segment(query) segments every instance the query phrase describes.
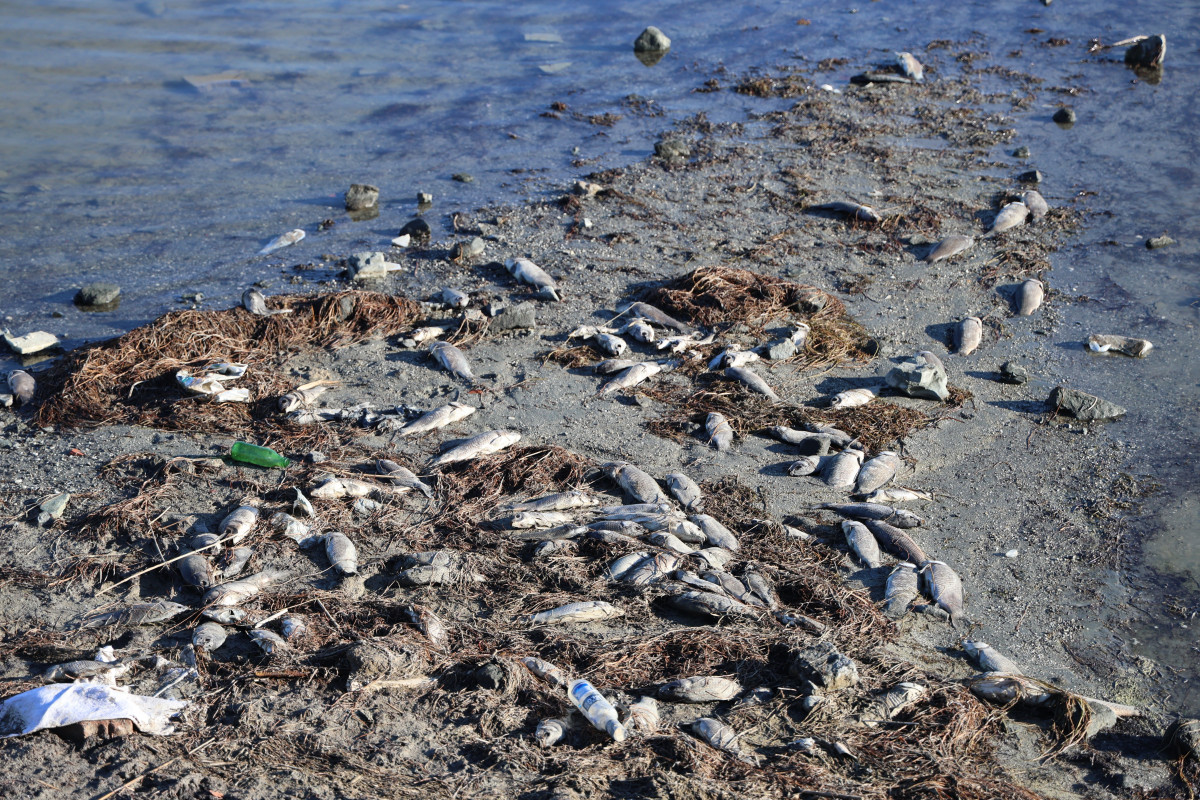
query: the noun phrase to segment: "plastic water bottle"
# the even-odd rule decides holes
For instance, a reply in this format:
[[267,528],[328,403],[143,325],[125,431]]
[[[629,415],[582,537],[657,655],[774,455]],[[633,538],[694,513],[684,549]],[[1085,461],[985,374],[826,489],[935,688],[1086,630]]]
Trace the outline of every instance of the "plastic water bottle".
[[576,679],[569,685],[568,694],[570,699],[597,729],[605,732],[619,743],[626,738],[626,730],[620,722],[616,709],[600,692],[585,679]]
[[254,464],[262,467],[283,469],[290,466],[290,461],[273,449],[238,441],[232,445],[230,455],[235,460]]

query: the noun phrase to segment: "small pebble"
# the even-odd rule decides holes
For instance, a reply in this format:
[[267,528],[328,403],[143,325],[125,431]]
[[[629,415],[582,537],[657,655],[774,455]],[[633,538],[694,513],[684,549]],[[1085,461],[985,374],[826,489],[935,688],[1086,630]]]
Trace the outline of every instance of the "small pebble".
[[1019,550],[1015,549],[1011,549],[1006,552],[1005,555],[1006,558],[1013,559],[1017,558],[1019,555]]
[[1165,236],[1155,237],[1147,240],[1146,245],[1147,249],[1156,249],[1165,247],[1176,244],[1176,241],[1171,237],[1164,235]]
[[1059,125],[1068,126],[1072,125],[1077,121],[1076,113],[1072,108],[1062,107],[1057,110],[1053,116],[1053,121]]

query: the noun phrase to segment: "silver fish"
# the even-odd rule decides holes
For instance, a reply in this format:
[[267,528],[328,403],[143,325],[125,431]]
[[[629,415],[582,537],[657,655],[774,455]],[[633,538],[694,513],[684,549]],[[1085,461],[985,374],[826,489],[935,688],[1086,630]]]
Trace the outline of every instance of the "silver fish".
[[218,585],[213,587],[204,595],[203,602],[205,606],[237,606],[254,596],[272,583],[287,577],[288,573],[280,570],[265,570],[247,578]]
[[468,381],[474,381],[474,376],[468,361],[460,350],[450,343],[442,341],[435,341],[428,346],[428,353],[447,371],[458,378]]
[[863,520],[863,524],[872,532],[882,549],[903,560],[916,564],[923,564],[929,559],[924,552],[909,535],[902,530],[886,522],[867,518]]
[[892,619],[898,619],[904,615],[919,593],[919,580],[915,565],[909,562],[900,562],[893,569],[886,581],[884,614]]
[[229,537],[227,541],[234,545],[239,544],[251,531],[257,522],[259,517],[258,498],[245,498],[237,508],[223,519],[218,527],[218,534],[223,538]]
[[[928,493],[904,487],[885,487],[875,491],[866,498],[866,502],[880,504],[899,502],[909,502],[919,500],[931,500],[932,496]],[[897,527],[907,527],[902,524]]]
[[285,640],[277,634],[270,630],[261,628],[249,631],[249,636],[254,642],[266,655],[271,656],[280,650],[287,649],[287,644]]
[[32,401],[36,391],[36,381],[29,373],[23,370],[13,370],[8,377],[8,385],[10,390],[17,399],[20,404],[26,404]]
[[394,461],[387,459],[377,459],[376,464],[377,472],[394,485],[408,490],[417,489],[427,497],[433,497],[433,488],[422,481],[411,471]]
[[715,617],[719,619],[727,617],[742,617],[757,618],[759,612],[749,605],[716,592],[694,591],[686,591],[669,597],[669,602],[672,606],[684,612]]
[[573,553],[577,548],[577,543],[569,539],[556,539],[541,542],[534,547],[532,553],[532,560],[539,560],[548,558],[558,553]]
[[1094,334],[1089,336],[1087,343],[1090,350],[1099,353],[1114,352],[1133,357],[1144,357],[1153,349],[1153,344],[1147,340],[1115,335]]
[[1017,314],[1021,316],[1028,316],[1032,314],[1041,306],[1044,296],[1044,287],[1041,281],[1036,279],[1028,279],[1019,286],[1016,295]]
[[302,616],[288,614],[281,619],[280,624],[281,631],[284,639],[290,641],[304,636],[308,629],[307,625]]
[[654,545],[681,554],[689,554],[695,550],[688,546],[673,534],[662,532],[656,532],[647,537],[649,542]]
[[801,431],[783,426],[772,426],[765,429],[767,434],[780,441],[791,444],[805,444],[817,440],[824,439],[834,446],[843,447],[851,440],[840,441],[826,433],[807,431]]
[[778,597],[773,585],[763,576],[757,572],[748,569],[743,572],[743,580],[753,595],[761,599],[768,609],[775,610],[779,604]]
[[638,700],[629,706],[626,724],[627,729],[647,735],[651,735],[658,731],[660,723],[660,716],[657,703],[653,697],[641,696]]
[[602,469],[607,469],[613,480],[625,491],[627,495],[638,503],[663,504],[670,510],[670,500],[651,476],[634,465],[626,463],[610,463],[602,465]]
[[79,626],[83,628],[92,628],[116,626],[138,626],[152,624],[170,619],[188,610],[188,607],[171,601],[156,601],[156,602],[135,604],[109,612],[86,616]]
[[593,367],[594,371],[599,374],[612,374],[622,372],[642,362],[637,361],[630,359],[621,359],[614,358],[610,359],[606,359],[596,363]]
[[618,333],[622,335],[629,335],[636,341],[647,344],[653,343],[656,338],[656,333],[653,327],[643,319],[639,318],[629,321],[618,330]]
[[232,578],[241,573],[244,568],[253,554],[253,550],[248,547],[237,547],[229,551],[226,555],[225,561],[220,570],[222,578],[227,579]]
[[1034,220],[1039,220],[1045,217],[1049,210],[1048,204],[1041,194],[1035,190],[1027,190],[1021,193],[1020,199],[1025,204]]
[[968,656],[985,672],[996,672],[1014,675],[1023,675],[1021,671],[1014,662],[1001,654],[994,648],[985,642],[974,640],[964,640],[962,644]]
[[[742,603],[764,607],[766,606],[752,594],[743,582],[725,570],[714,569],[706,571],[699,577],[703,582],[691,582],[690,585],[703,591],[714,591],[713,586],[718,587],[722,593]],[[682,574],[677,570],[676,575]]]
[[231,625],[243,622],[248,617],[248,613],[243,609],[232,607],[215,607],[201,610],[201,615],[207,619],[226,625]]
[[723,452],[728,450],[732,442],[733,436],[733,430],[725,416],[717,412],[710,412],[706,419],[706,429],[711,443],[717,450]]
[[920,82],[924,80],[924,68],[916,58],[909,52],[898,52],[896,55],[898,64],[903,74],[915,81]]
[[857,388],[838,393],[833,398],[831,402],[830,407],[834,409],[851,408],[865,405],[875,399],[875,394],[870,388]]
[[741,382],[754,392],[764,395],[774,402],[778,402],[780,398],[768,384],[759,376],[747,368],[737,367],[728,367],[723,373],[727,378]]
[[621,556],[613,560],[605,569],[604,576],[608,581],[621,581],[633,569],[641,563],[652,558],[650,551],[638,551]]
[[880,721],[892,719],[905,708],[921,699],[926,693],[926,687],[912,682],[901,682],[885,692],[872,704],[871,709],[863,718],[863,723],[873,728]]
[[692,511],[699,510],[703,503],[702,489],[691,478],[681,473],[670,473],[663,477],[668,490],[682,506],[685,510]]
[[310,495],[314,498],[320,500],[329,500],[347,497],[359,498],[373,496],[379,497],[384,495],[383,487],[357,480],[327,475],[317,484],[310,487]]
[[621,356],[628,350],[628,346],[626,342],[618,336],[605,332],[597,332],[593,337],[598,346],[603,350],[613,356]]
[[541,294],[555,301],[560,301],[557,283],[550,275],[528,258],[519,257],[505,260],[505,266],[512,276],[521,282],[538,289]]
[[882,222],[882,216],[873,208],[855,202],[845,201],[836,201],[813,206],[812,208],[834,212],[863,221],[872,222]]
[[921,518],[909,511],[873,502],[862,502],[860,503],[831,503],[821,504],[821,508],[829,509],[843,516],[864,519],[871,519],[883,521],[900,528],[918,527],[924,522]]
[[115,685],[116,679],[130,670],[134,665],[134,661],[121,659],[116,661],[79,660],[50,666],[41,675],[47,682],[64,682],[87,681],[94,682],[97,678],[102,684]]
[[437,467],[452,463],[469,460],[483,456],[500,452],[520,440],[521,436],[518,432],[504,430],[491,430],[476,435],[463,440],[443,452],[431,462],[431,467]]
[[193,633],[192,642],[195,647],[211,654],[220,648],[226,640],[227,632],[219,623],[210,621],[197,626]]
[[755,352],[750,350],[740,350],[731,348],[723,351],[710,361],[707,368],[714,370],[737,367],[743,367],[747,364],[760,360],[760,356]]
[[717,750],[724,752],[744,762],[754,763],[752,759],[743,754],[738,743],[738,736],[732,728],[716,719],[712,718],[700,718],[691,723],[689,728],[697,737]]
[[508,506],[509,511],[532,511],[536,512],[549,511],[556,511],[595,507],[599,505],[601,501],[598,497],[579,490],[551,494],[538,498],[519,502]]
[[788,337],[796,347],[798,351],[803,351],[804,347],[811,332],[811,326],[805,323],[801,322],[792,330]]
[[733,552],[728,549],[720,547],[710,546],[691,554],[690,558],[702,568],[724,569],[733,558],[734,556]]
[[602,601],[587,601],[567,604],[556,608],[530,615],[529,622],[534,625],[541,625],[589,622],[613,618],[625,614],[621,609],[609,603]]
[[883,565],[882,555],[877,541],[870,531],[860,522],[852,520],[843,520],[841,527],[849,547],[868,568],[874,569]]
[[673,518],[667,521],[665,531],[685,542],[692,544],[704,544],[708,542],[708,536],[699,525],[689,520]]
[[660,698],[679,702],[700,703],[727,701],[732,699],[742,692],[743,688],[737,681],[725,678],[712,676],[700,676],[674,680],[661,686],[658,691]]
[[847,449],[831,457],[826,464],[822,474],[825,483],[832,488],[839,489],[848,489],[853,486],[865,455],[861,450]]
[[470,416],[476,411],[475,407],[456,401],[429,411],[404,427],[396,435],[402,437],[425,433],[445,427]]
[[300,408],[310,406],[331,387],[325,383],[320,383],[316,385],[306,385],[293,390],[281,396],[278,402],[279,410],[284,413],[290,413]]
[[927,561],[920,570],[920,574],[924,578],[927,590],[937,605],[946,611],[950,616],[951,625],[957,628],[957,622],[963,615],[963,588],[961,580],[955,571],[943,562],[937,561]]
[[695,514],[690,516],[689,520],[698,526],[704,534],[707,543],[714,547],[730,551],[738,551],[739,543],[736,537],[731,531],[712,516],[705,514]]
[[351,575],[356,574],[358,569],[357,552],[356,548],[352,541],[341,532],[329,532],[323,537],[327,556],[334,570],[343,575]]
[[514,529],[547,528],[571,524],[573,520],[570,515],[557,511],[524,511],[515,513],[509,525]]
[[982,322],[980,318],[973,316],[968,316],[962,320],[955,331],[956,349],[959,354],[965,356],[970,354],[976,350],[982,341]]
[[465,308],[469,305],[470,301],[469,295],[461,290],[449,287],[444,287],[434,298],[434,300],[451,309],[460,309]]
[[274,239],[261,249],[258,253],[260,255],[268,254],[287,246],[297,243],[305,238],[305,231],[301,229],[294,229],[281,235]]
[[[642,502],[617,505],[602,506],[595,511],[604,519],[613,520],[624,520],[638,518],[648,518],[675,513],[669,501],[664,497],[663,501],[653,502]],[[628,466],[624,464],[611,463],[605,465],[604,469]]]
[[1006,706],[1016,702],[1037,706],[1046,705],[1057,692],[1049,690],[1041,684],[1023,676],[988,672],[968,679],[967,686],[972,693],[988,701]]
[[449,633],[443,621],[428,608],[418,605],[412,605],[405,608],[405,614],[409,619],[426,637],[434,646],[444,650],[450,647]]
[[265,297],[259,289],[251,288],[244,291],[242,298],[242,306],[253,315],[260,316],[270,316],[280,314],[292,313],[292,309],[268,310]]
[[814,455],[803,457],[788,464],[786,469],[789,475],[795,477],[810,475],[824,470],[828,462],[831,457]]
[[985,235],[985,239],[1023,224],[1030,210],[1024,203],[1018,201],[1006,204],[997,214],[989,231]]
[[673,329],[682,333],[691,333],[691,327],[667,314],[654,306],[640,301],[631,303],[618,310],[623,314],[627,314],[634,317],[641,317],[661,326]]
[[212,564],[206,554],[215,551],[211,549],[197,552],[201,548],[214,545],[219,541],[219,537],[214,534],[202,534],[193,538],[188,544],[191,554],[175,563],[185,584],[204,590],[210,588],[214,583],[215,578]]
[[639,362],[629,367],[611,381],[604,384],[599,391],[599,395],[609,394],[616,391],[633,387],[661,372],[661,366],[654,362]]
[[898,454],[893,451],[882,451],[874,457],[864,462],[857,476],[854,493],[859,495],[868,494],[882,487],[893,479],[901,462]]
[[540,747],[548,748],[562,741],[572,729],[583,727],[583,723],[578,714],[571,714],[564,717],[547,719],[540,721],[535,730],[534,738]]
[[570,682],[564,672],[555,665],[536,657],[524,657],[520,660],[534,675],[550,684],[553,688],[566,688]]
[[652,557],[641,561],[624,573],[620,579],[624,583],[632,585],[646,585],[658,581],[675,569],[680,560],[678,555],[670,553],[660,553]]

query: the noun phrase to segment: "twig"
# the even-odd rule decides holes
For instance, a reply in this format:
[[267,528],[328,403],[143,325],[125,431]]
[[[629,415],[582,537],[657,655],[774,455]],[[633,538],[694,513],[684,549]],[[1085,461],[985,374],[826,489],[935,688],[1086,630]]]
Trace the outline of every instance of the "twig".
[[180,760],[184,756],[177,756],[134,777],[116,789],[96,798],[96,800],[108,800],[124,790],[132,786],[139,781],[160,770]]

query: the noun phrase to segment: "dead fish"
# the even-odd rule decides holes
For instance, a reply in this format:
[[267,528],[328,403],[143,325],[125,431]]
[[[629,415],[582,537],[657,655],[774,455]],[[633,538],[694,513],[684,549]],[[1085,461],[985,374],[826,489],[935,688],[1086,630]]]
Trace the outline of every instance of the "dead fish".
[[625,491],[628,496],[638,503],[657,504],[662,504],[667,507],[663,510],[670,511],[670,500],[651,476],[632,464],[611,462],[603,465],[601,469],[607,469],[612,479]]
[[974,640],[964,640],[962,645],[967,654],[977,665],[980,669],[986,672],[996,672],[1014,675],[1023,675],[1021,671],[1014,662],[1001,654],[994,648],[985,642]]
[[1024,203],[1018,201],[1005,204],[997,214],[989,231],[983,237],[988,238],[1023,224],[1029,212],[1028,208]]
[[813,456],[806,456],[790,463],[785,467],[789,475],[795,477],[811,475],[825,469],[831,456]]
[[542,560],[553,556],[558,553],[574,553],[578,546],[575,541],[568,539],[556,539],[541,542],[534,547],[531,556],[532,560]]
[[865,405],[875,399],[875,394],[871,389],[865,388],[857,388],[838,393],[832,399],[830,407],[834,409],[851,408]]
[[211,547],[219,542],[219,537],[213,534],[202,534],[193,538],[188,544],[191,553],[175,563],[184,583],[190,586],[204,590],[212,586],[215,580],[214,572],[211,562],[205,553],[213,551],[207,550],[197,552],[200,548]]
[[582,727],[582,722],[573,724],[571,718],[579,716],[573,714],[565,717],[545,719],[540,721],[535,729],[534,738],[540,748],[549,748],[562,741],[572,728]]
[[847,543],[858,559],[869,568],[874,569],[883,565],[882,554],[877,541],[873,535],[863,523],[852,520],[842,520],[841,527]]
[[358,480],[327,475],[320,484],[310,487],[310,493],[313,498],[320,500],[330,500],[348,497],[361,498],[372,496],[380,497],[384,494],[383,487],[373,484]]
[[109,612],[87,616],[80,624],[80,628],[93,628],[117,626],[138,626],[152,624],[170,619],[188,610],[188,607],[174,602],[162,600],[150,603],[139,603]]
[[653,697],[641,696],[638,700],[629,706],[626,728],[638,733],[651,735],[658,731],[660,723],[660,717],[657,703]]
[[1059,693],[1055,690],[1049,690],[1040,683],[1022,676],[988,672],[968,679],[967,686],[972,693],[985,700],[1001,705],[1008,705],[1019,702],[1035,706],[1043,706]]
[[304,239],[306,234],[304,230],[300,229],[294,229],[281,235],[274,239],[261,249],[258,253],[260,255],[268,254],[284,247],[292,245]]
[[924,68],[916,58],[909,52],[898,52],[896,55],[898,64],[903,74],[914,81],[921,82],[924,77]]
[[625,323],[617,332],[622,335],[629,335],[636,341],[647,344],[653,343],[656,338],[656,333],[653,327],[643,319],[637,318]]
[[738,736],[732,728],[716,719],[707,717],[698,719],[691,723],[689,728],[693,734],[713,748],[731,755],[744,762],[754,763],[753,759],[743,754],[737,741]]
[[893,451],[881,451],[874,457],[864,462],[857,476],[855,486],[855,494],[863,495],[868,494],[880,488],[893,479],[901,462],[898,454]]
[[530,615],[528,622],[534,625],[542,625],[591,622],[621,616],[625,613],[619,608],[604,601],[586,601],[567,604],[556,608]]
[[743,688],[737,681],[720,677],[701,676],[674,680],[660,687],[658,693],[660,698],[679,702],[696,703],[705,703],[731,700],[742,692]]
[[1161,69],[1165,56],[1166,43],[1164,34],[1150,36],[1142,35],[1132,37],[1113,44],[1108,47],[1129,46],[1124,55],[1124,61],[1126,65],[1150,69]]
[[688,557],[701,568],[724,569],[734,557],[734,553],[726,548],[711,546],[697,551]]
[[218,585],[213,587],[204,595],[203,602],[205,606],[237,606],[254,596],[272,583],[287,577],[289,573],[278,570],[268,569],[244,579]]
[[912,682],[901,682],[885,692],[870,706],[868,712],[862,716],[862,722],[870,727],[875,727],[879,722],[892,719],[907,707],[921,699],[926,694],[926,687]]
[[194,647],[210,654],[219,649],[226,642],[227,632],[219,623],[210,621],[201,624],[193,631],[192,642]]
[[1045,217],[1049,210],[1048,204],[1041,194],[1035,190],[1027,190],[1021,193],[1020,199],[1025,204],[1034,220],[1039,220]]
[[923,564],[929,559],[924,552],[911,537],[902,530],[886,522],[872,519],[864,519],[863,523],[871,532],[884,550],[905,561],[915,564]]
[[391,481],[393,485],[409,490],[416,489],[427,497],[433,497],[433,488],[421,481],[412,471],[389,459],[377,459],[376,464],[377,472],[387,480]]
[[406,346],[413,347],[417,346],[431,340],[439,338],[447,333],[447,328],[444,326],[422,326],[409,333],[405,340]]
[[936,604],[949,614],[951,625],[957,628],[957,622],[963,615],[963,588],[961,580],[951,567],[940,561],[927,561],[922,566],[920,572],[925,581],[926,588]]
[[932,264],[954,257],[960,253],[964,253],[975,246],[973,236],[963,236],[956,234],[940,241],[924,258]]
[[619,309],[620,313],[643,318],[663,327],[671,328],[682,333],[690,333],[693,328],[667,314],[653,305],[638,301],[629,304]]
[[723,371],[724,377],[741,382],[754,392],[764,395],[774,402],[778,402],[780,398],[768,384],[759,376],[747,368],[739,367],[729,367]]
[[1090,350],[1099,353],[1114,352],[1133,357],[1144,357],[1153,349],[1153,344],[1147,340],[1115,335],[1108,335],[1094,334],[1089,336],[1087,343]]
[[280,624],[281,632],[285,640],[290,641],[304,636],[308,629],[304,620],[301,616],[288,614],[281,619]]
[[893,620],[901,618],[906,612],[919,593],[919,581],[915,564],[908,562],[900,562],[893,569],[886,580],[884,614]]
[[270,630],[264,628],[249,630],[249,636],[260,649],[268,656],[272,656],[277,652],[288,648],[286,641],[277,634]]
[[690,544],[704,544],[708,542],[707,534],[700,526],[687,519],[672,518],[667,521],[665,531]]
[[697,483],[687,476],[681,473],[670,473],[663,477],[668,490],[687,512],[699,510],[703,503],[702,491]]
[[[772,437],[780,441],[791,444],[804,444],[816,439],[823,437],[827,438],[831,444],[834,444],[833,440],[825,434],[808,431],[800,431],[783,426],[772,426],[765,429],[765,432]],[[845,443],[835,445],[840,447],[845,445]]]
[[85,659],[49,666],[41,675],[47,682],[61,682],[90,681],[97,678],[102,684],[115,685],[116,679],[130,670],[134,665],[133,660],[102,661]]
[[743,581],[752,594],[761,600],[769,610],[775,610],[779,605],[778,596],[773,585],[767,578],[756,571],[747,568],[743,573]]
[[429,609],[420,605],[412,605],[405,607],[404,612],[408,618],[434,646],[444,650],[449,649],[449,633],[443,621]]
[[509,510],[538,512],[567,510],[594,507],[600,504],[600,498],[580,490],[574,490],[544,496],[539,498],[523,501],[508,506]]
[[862,519],[871,519],[883,521],[900,528],[918,527],[924,522],[921,518],[912,512],[873,502],[862,502],[860,503],[831,503],[821,504],[820,508],[830,509],[839,515]]
[[668,601],[676,609],[689,613],[711,616],[719,619],[727,617],[744,617],[757,618],[760,613],[751,606],[719,593],[693,590],[671,596]]
[[279,410],[284,413],[290,413],[302,407],[311,406],[316,399],[326,392],[334,382],[328,381],[316,381],[299,387],[281,396],[278,401]]
[[613,560],[605,569],[604,576],[607,580],[615,582],[623,580],[628,573],[642,562],[648,560],[652,557],[649,551],[638,551],[621,556]]
[[442,453],[431,462],[431,467],[437,467],[452,463],[469,460],[498,452],[505,449],[520,440],[521,435],[515,431],[501,430],[486,431],[464,440]]
[[558,526],[571,524],[573,521],[570,515],[556,511],[526,511],[516,513],[511,520],[510,525],[513,529],[550,528]]
[[651,557],[640,561],[624,573],[620,579],[624,583],[639,586],[657,582],[675,569],[679,563],[680,559],[678,555],[671,553],[659,553]]
[[863,221],[877,223],[882,221],[882,216],[873,208],[855,202],[845,201],[837,201],[809,207],[816,209],[830,211]]
[[445,427],[472,415],[477,410],[473,406],[455,401],[447,405],[441,406],[425,413],[412,422],[405,426],[396,434],[400,437],[404,437],[428,432]]
[[596,363],[593,367],[594,371],[599,374],[612,374],[624,371],[642,362],[637,361],[630,359],[606,359]]
[[803,351],[804,347],[811,332],[811,326],[806,323],[799,322],[789,335],[789,338],[796,347],[798,351]]
[[[880,504],[899,502],[910,502],[918,500],[932,500],[932,496],[928,493],[904,487],[886,487],[877,490],[865,498],[865,502]],[[897,527],[907,527],[901,525]]]
[[534,675],[550,684],[553,688],[566,688],[569,683],[567,676],[560,668],[555,665],[536,657],[524,657],[520,660]]
[[428,353],[447,371],[458,378],[468,381],[474,381],[474,376],[468,361],[460,350],[452,344],[442,341],[435,341],[428,346]]
[[755,351],[729,348],[723,351],[709,362],[708,368],[713,371],[728,368],[739,368],[756,361],[760,361],[760,357]]
[[323,537],[327,556],[333,569],[343,575],[351,575],[356,574],[358,569],[357,552],[355,545],[348,537],[339,532],[329,532]]
[[629,367],[614,379],[604,384],[599,391],[598,396],[633,387],[661,372],[661,366],[654,362],[638,362]]
[[598,332],[592,337],[601,349],[613,356],[621,356],[628,350],[628,346],[626,342],[618,336],[605,332]]
[[302,547],[312,546],[315,542],[311,541],[311,527],[300,520],[283,512],[276,512],[269,518],[268,523],[271,528],[281,533],[288,538],[293,540]]
[[846,449],[835,455],[830,457],[822,472],[822,476],[825,483],[832,488],[839,489],[848,489],[852,487],[863,462],[865,454],[861,450],[851,449]]
[[648,536],[647,539],[650,543],[673,552],[683,554],[689,554],[695,550],[687,545],[675,535],[664,532],[656,532]]
[[555,301],[560,301],[557,283],[549,274],[529,259],[520,257],[506,260],[504,265],[511,275],[519,281],[538,289],[540,294]]
[[208,608],[200,610],[201,615],[207,619],[226,625],[231,625],[240,623],[247,619],[248,613],[243,609],[232,607],[222,607],[218,608]]
[[706,541],[709,545],[729,551],[738,551],[739,543],[735,535],[725,526],[713,517],[706,514],[694,514],[688,519],[700,528],[704,535]]
[[12,393],[17,399],[19,403],[23,405],[32,401],[36,391],[36,383],[34,378],[27,372],[23,370],[13,370],[8,377],[8,385]]
[[1042,282],[1036,279],[1028,279],[1021,284],[1016,293],[1017,314],[1021,316],[1029,316],[1041,306],[1044,296],[1044,288]]
[[243,499],[238,507],[221,521],[218,527],[218,534],[234,545],[239,544],[250,532],[258,520],[260,501],[256,498],[248,497]]
[[466,308],[470,303],[470,297],[466,292],[450,287],[444,287],[438,294],[433,297],[435,301],[451,309],[459,309]]
[[227,579],[237,576],[244,568],[253,554],[253,550],[248,547],[238,547],[232,549],[227,553],[225,561],[220,571],[222,578]]
[[259,289],[251,288],[243,293],[241,300],[243,307],[252,314],[258,316],[270,316],[274,315],[292,313],[292,309],[268,310],[265,297]]
[[723,452],[728,450],[732,442],[733,436],[733,430],[725,416],[717,412],[710,412],[706,419],[706,429],[710,441],[717,450]]
[[982,322],[980,318],[973,316],[968,316],[962,320],[955,330],[956,348],[958,354],[965,356],[975,351],[982,341]]

